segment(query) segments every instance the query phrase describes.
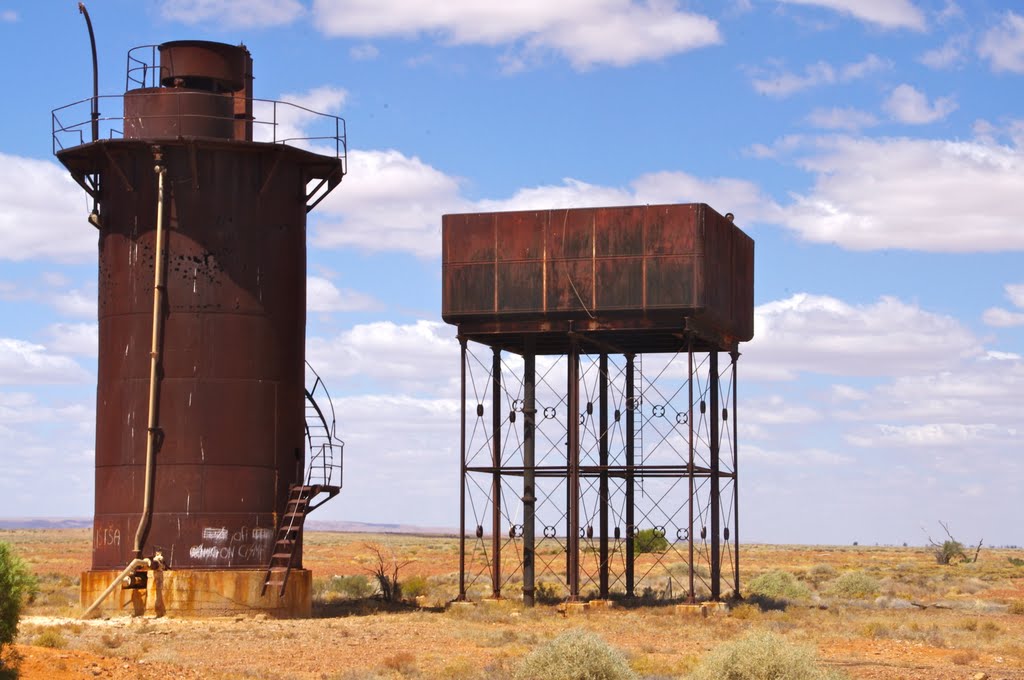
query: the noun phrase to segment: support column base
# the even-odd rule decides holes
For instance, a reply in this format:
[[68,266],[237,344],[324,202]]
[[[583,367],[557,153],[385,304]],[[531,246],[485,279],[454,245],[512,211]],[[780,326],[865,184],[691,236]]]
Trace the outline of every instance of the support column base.
[[[269,587],[265,595],[260,594],[266,574],[265,570],[176,570],[150,571],[146,590],[115,589],[97,609],[96,616],[139,616],[146,615],[180,617],[209,617],[245,614],[262,614],[276,618],[307,618],[311,616],[312,600],[312,572],[305,569],[291,570],[284,596],[279,596],[277,587]],[[80,599],[83,609],[91,605],[120,573],[113,570],[90,570],[82,573]]]

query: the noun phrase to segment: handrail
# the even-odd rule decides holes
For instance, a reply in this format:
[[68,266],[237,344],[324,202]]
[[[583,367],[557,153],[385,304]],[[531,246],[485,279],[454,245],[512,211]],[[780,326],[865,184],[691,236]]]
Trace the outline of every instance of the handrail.
[[[319,481],[327,485],[341,487],[343,482],[343,466],[344,442],[336,437],[336,415],[332,400],[324,382],[307,360],[306,367],[315,379],[312,388],[305,391],[307,403],[314,409],[317,419],[323,426],[324,434],[314,434],[309,425],[309,419],[306,420],[306,434],[309,451],[309,458],[305,477],[306,485],[310,486]],[[322,392],[321,399],[326,406],[322,409],[316,397],[318,392]],[[337,484],[333,484],[335,473],[337,473]],[[338,460],[333,459],[337,450]],[[314,470],[317,475],[314,479]]]
[[[347,124],[340,116],[315,111],[304,106],[285,101],[251,98],[253,111],[261,114],[253,118],[254,140],[287,145],[301,148],[310,146],[312,142],[334,142],[334,156],[341,160],[343,174],[347,174]],[[90,97],[53,109],[51,115],[53,153],[86,143],[86,130],[90,129],[94,121],[104,131],[100,138],[111,139],[123,137],[122,126],[124,122],[123,107],[124,97],[133,95],[130,91],[122,95],[101,95],[96,98]],[[234,116],[185,113],[164,113],[142,117],[143,121],[161,121],[205,118],[235,122]],[[92,109],[97,99],[107,100],[111,105],[103,105],[106,110],[116,109],[120,101],[121,114],[93,118]],[[167,88],[167,92],[174,92],[179,96],[210,96],[204,92]],[[74,143],[65,144],[69,137]],[[68,118],[74,122],[65,122]],[[294,134],[297,129],[301,134]]]

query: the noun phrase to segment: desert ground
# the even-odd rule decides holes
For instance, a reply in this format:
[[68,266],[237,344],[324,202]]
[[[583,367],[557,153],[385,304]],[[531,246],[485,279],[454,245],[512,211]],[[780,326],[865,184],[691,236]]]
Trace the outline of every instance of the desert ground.
[[[639,678],[684,678],[709,651],[758,629],[816,649],[821,665],[848,678],[1024,679],[1024,550],[981,548],[977,562],[941,566],[926,547],[810,546],[742,545],[743,600],[726,612],[700,617],[654,599],[579,613],[568,612],[556,603],[524,609],[510,587],[507,600],[452,608],[444,606],[457,592],[458,545],[453,537],[309,532],[306,537],[304,566],[314,571],[314,617],[306,620],[278,620],[246,616],[204,620],[143,617],[79,621],[78,577],[89,566],[90,534],[86,529],[0,531],[0,541],[9,542],[39,578],[39,593],[23,615],[18,638],[6,661],[18,663],[21,678],[284,678],[309,679],[432,678],[499,678],[511,676],[523,657],[558,634],[577,627],[595,633],[623,654]],[[387,606],[375,597],[370,577],[374,546],[396,556],[411,601]],[[784,603],[750,596],[746,586],[762,575],[781,571],[792,575],[800,593]]]

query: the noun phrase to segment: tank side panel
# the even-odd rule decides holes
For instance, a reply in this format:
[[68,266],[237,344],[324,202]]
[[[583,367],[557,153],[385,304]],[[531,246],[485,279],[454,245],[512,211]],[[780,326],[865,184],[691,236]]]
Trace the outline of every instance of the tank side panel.
[[[166,302],[159,410],[160,427],[153,523],[147,545],[160,546],[178,568],[248,568],[265,566],[269,556],[245,537],[257,528],[261,542],[270,531],[301,466],[304,415],[305,215],[300,167],[281,161],[261,195],[274,152],[165,145],[169,223]],[[131,542],[142,506],[155,236],[155,188],[152,184],[152,157],[136,151],[117,159],[125,166],[139,169],[135,192],[112,190],[104,199],[105,226],[100,249],[100,346],[97,421],[97,487],[93,569],[117,568],[130,559]],[[119,543],[104,539],[119,532]],[[229,544],[216,543],[227,532]]]

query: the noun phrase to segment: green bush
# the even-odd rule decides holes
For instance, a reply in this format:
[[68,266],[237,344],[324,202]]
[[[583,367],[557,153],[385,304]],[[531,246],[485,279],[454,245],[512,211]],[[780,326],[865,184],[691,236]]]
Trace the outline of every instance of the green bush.
[[593,633],[578,629],[574,629],[565,632],[537,648],[523,659],[515,670],[513,677],[517,680],[533,680],[541,677],[547,680],[609,680],[632,679],[636,677],[622,654]]
[[646,553],[658,553],[666,551],[669,547],[669,543],[663,532],[657,530],[653,528],[639,530],[635,535],[633,546],[635,555]]
[[67,646],[67,641],[58,628],[49,627],[37,634],[32,641],[32,645],[42,647],[57,649],[61,649]]
[[752,579],[748,584],[747,589],[750,594],[778,601],[795,601],[810,598],[810,590],[792,574],[782,570],[772,570]]
[[356,575],[336,575],[331,577],[324,586],[325,593],[338,595],[342,597],[353,599],[364,599],[372,596],[375,592],[375,588],[370,582],[368,577],[364,575],[358,574]]
[[7,543],[0,542],[0,649],[13,642],[16,636],[19,619],[24,605],[35,595],[37,587],[36,580],[24,563],[12,550]]
[[819,564],[811,567],[807,573],[806,580],[816,586],[818,586],[825,582],[835,578],[837,573],[834,567],[828,564]]
[[429,585],[426,578],[419,575],[406,578],[401,585],[401,590],[403,597],[412,600],[419,596],[426,595],[429,590]]
[[936,562],[941,565],[947,565],[956,564],[960,562],[968,561],[964,545],[960,542],[952,539],[943,542],[942,546],[937,546],[934,550]]
[[819,667],[815,650],[807,646],[789,643],[783,638],[771,632],[761,631],[752,633],[740,639],[720,645],[700,661],[689,678],[693,680],[830,680],[846,677],[840,674]]
[[864,599],[876,596],[880,592],[881,586],[879,581],[862,570],[845,572],[833,581],[828,590],[829,594],[835,597],[850,599]]

